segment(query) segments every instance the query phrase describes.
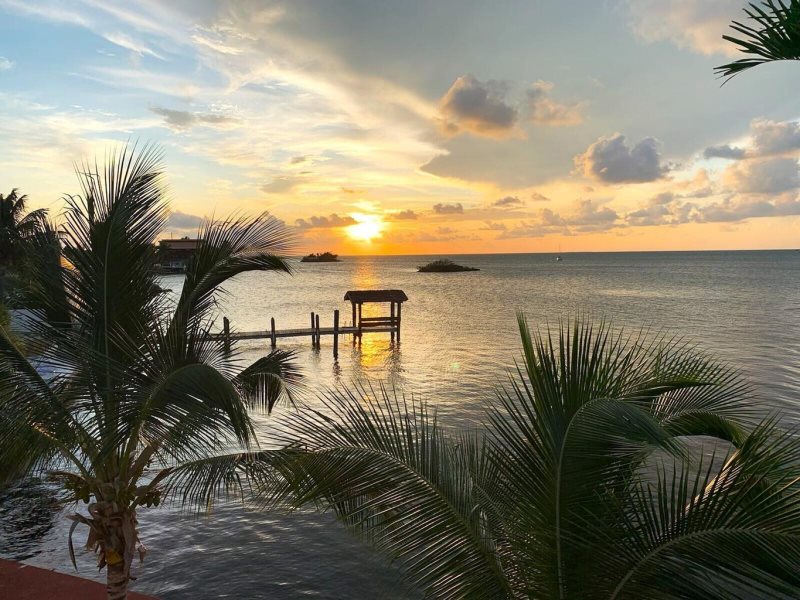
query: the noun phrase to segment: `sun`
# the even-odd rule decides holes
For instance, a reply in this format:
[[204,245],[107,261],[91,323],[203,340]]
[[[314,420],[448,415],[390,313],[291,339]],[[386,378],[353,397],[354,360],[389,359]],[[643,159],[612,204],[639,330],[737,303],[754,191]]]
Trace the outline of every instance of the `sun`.
[[374,238],[379,237],[385,227],[385,223],[382,221],[380,216],[360,213],[354,213],[350,215],[357,222],[346,227],[346,231],[349,236],[356,241],[371,242]]

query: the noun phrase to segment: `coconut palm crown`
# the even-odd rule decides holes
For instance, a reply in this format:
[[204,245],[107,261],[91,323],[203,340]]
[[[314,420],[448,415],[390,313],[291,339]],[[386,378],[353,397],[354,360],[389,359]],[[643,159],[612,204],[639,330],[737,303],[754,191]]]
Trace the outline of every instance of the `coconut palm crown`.
[[738,21],[733,21],[730,27],[742,36],[722,35],[723,39],[736,45],[740,51],[750,56],[732,62],[715,68],[715,72],[726,81],[739,73],[768,62],[790,60],[800,60],[800,0],[766,0],[759,4],[752,3],[743,10],[752,24],[748,24]]
[[426,597],[452,599],[545,598],[549,599],[800,598],[800,440],[779,430],[773,421],[757,423],[757,408],[743,378],[675,339],[618,333],[608,325],[580,321],[556,331],[530,333],[525,320],[520,320],[525,361],[497,400],[489,403],[487,428],[478,432],[452,433],[442,427],[426,404],[382,390],[361,389],[327,394],[325,410],[297,413],[286,435],[299,443],[278,466],[286,480],[279,490],[270,489],[267,499],[331,508],[346,525],[395,562]]
[[[68,197],[61,238],[66,266],[59,268],[54,282],[52,266],[33,269],[43,315],[63,315],[59,318],[29,318],[24,353],[0,327],[0,480],[5,483],[23,476],[43,473],[61,484],[71,500],[85,502],[88,512],[73,514],[74,526],[89,526],[88,547],[97,553],[99,568],[107,568],[108,598],[125,598],[135,551],[145,552],[137,528],[137,511],[171,499],[204,506],[213,499],[214,490],[236,488],[237,467],[256,442],[250,409],[270,410],[278,400],[289,395],[299,376],[287,353],[276,351],[243,369],[236,353],[225,353],[222,341],[212,333],[216,293],[227,279],[248,271],[291,271],[281,254],[291,247],[291,238],[282,223],[268,216],[207,221],[200,229],[200,243],[176,300],[158,288],[154,267],[154,245],[169,215],[162,190],[161,154],[153,148],[126,147],[111,156],[104,168],[86,165],[78,170],[83,193]],[[200,478],[205,482],[202,490],[185,485]],[[71,531],[68,545],[74,560]]]

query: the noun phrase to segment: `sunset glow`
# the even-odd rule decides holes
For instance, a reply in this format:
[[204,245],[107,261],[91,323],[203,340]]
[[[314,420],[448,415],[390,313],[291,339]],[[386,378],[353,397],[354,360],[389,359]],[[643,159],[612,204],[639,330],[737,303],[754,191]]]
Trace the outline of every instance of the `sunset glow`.
[[356,2],[155,2],[145,0],[64,3],[0,1],[0,183],[28,195],[30,205],[60,213],[63,193],[74,193],[73,164],[105,154],[118,143],[138,139],[163,146],[172,208],[167,230],[175,237],[194,235],[203,217],[269,211],[295,230],[301,251],[327,250],[343,254],[414,254],[637,250],[764,248],[797,247],[800,222],[800,140],[800,78],[771,65],[721,87],[712,69],[737,55],[723,37],[747,0],[636,0],[480,3],[408,1],[370,10]]
[[381,221],[380,217],[376,215],[371,215],[358,213],[354,213],[352,216],[356,223],[345,228],[348,236],[357,241],[368,242],[380,236],[385,227],[385,223]]

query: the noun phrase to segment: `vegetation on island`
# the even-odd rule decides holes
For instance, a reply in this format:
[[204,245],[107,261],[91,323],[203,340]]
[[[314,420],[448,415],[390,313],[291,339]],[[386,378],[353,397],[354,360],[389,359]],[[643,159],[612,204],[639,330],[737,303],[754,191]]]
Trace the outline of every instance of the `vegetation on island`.
[[418,266],[418,272],[423,272],[427,273],[431,272],[442,273],[457,272],[478,271],[481,269],[459,265],[448,259],[440,259],[431,262],[423,266]]
[[752,3],[744,11],[752,25],[738,21],[732,21],[731,26],[741,37],[722,35],[724,39],[736,45],[740,51],[751,56],[717,67],[715,71],[719,76],[727,80],[744,71],[768,62],[788,60],[800,60],[800,0],[765,0],[759,5]]
[[[246,464],[252,480],[259,481],[258,464],[247,460],[257,441],[251,410],[271,410],[278,400],[289,397],[300,379],[289,352],[276,351],[245,367],[235,353],[225,352],[222,340],[212,334],[215,294],[230,277],[250,271],[291,271],[284,254],[291,249],[291,236],[279,221],[268,216],[208,222],[202,226],[202,242],[190,263],[179,298],[172,300],[156,288],[153,245],[167,222],[159,152],[149,149],[138,152],[128,147],[112,157],[103,171],[86,164],[78,172],[83,193],[68,197],[62,236],[63,253],[72,268],[59,268],[55,275],[35,268],[32,291],[48,318],[28,318],[25,354],[4,327],[0,327],[0,484],[41,474],[60,484],[67,501],[82,502],[87,512],[75,512],[68,546],[74,562],[72,531],[80,525],[89,527],[87,546],[96,552],[99,568],[106,568],[108,599],[125,599],[134,556],[144,554],[137,523],[137,512],[168,500],[207,511],[217,495],[209,490],[236,488],[235,469]],[[63,283],[64,295],[47,293]]]
[[674,339],[623,333],[601,323],[580,322],[533,333],[523,318],[519,320],[523,352],[521,366],[495,400],[488,397],[485,425],[477,431],[451,431],[441,426],[431,405],[385,390],[357,389],[324,395],[324,410],[299,411],[289,424],[296,443],[277,466],[285,481],[280,489],[265,488],[272,501],[330,508],[347,527],[400,567],[407,577],[430,598],[669,598],[798,597],[800,553],[800,436],[780,429],[777,420],[758,421],[759,409],[741,375]]
[[330,252],[326,252],[322,253],[312,253],[303,257],[300,262],[341,262],[337,255]]

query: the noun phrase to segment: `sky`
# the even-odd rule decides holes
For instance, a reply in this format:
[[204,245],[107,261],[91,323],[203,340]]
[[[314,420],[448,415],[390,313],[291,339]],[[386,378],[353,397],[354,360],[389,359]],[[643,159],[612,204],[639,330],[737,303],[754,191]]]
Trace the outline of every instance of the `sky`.
[[78,193],[75,162],[102,157],[130,139],[163,147],[168,197],[172,201],[167,236],[194,235],[201,218],[269,212],[296,230],[300,250],[361,254],[419,254],[781,248],[800,248],[800,62],[776,63],[755,68],[722,86],[712,69],[738,56],[722,36],[747,3],[739,0],[435,0],[263,0],[125,0],[0,0],[0,193],[16,187],[29,196],[31,207],[46,207],[58,215],[64,194]]

